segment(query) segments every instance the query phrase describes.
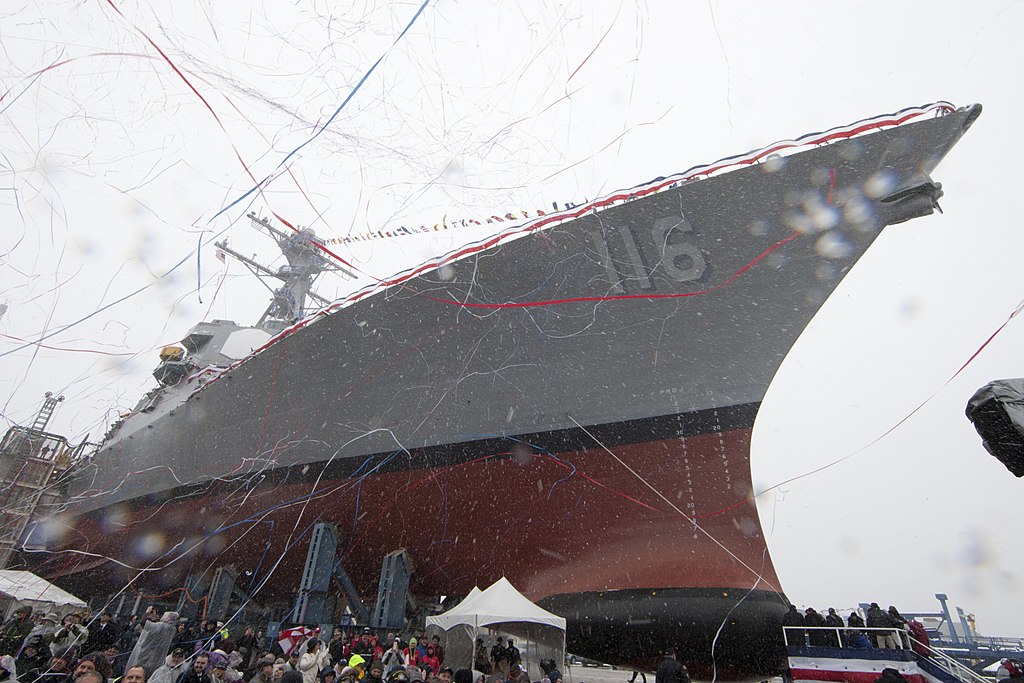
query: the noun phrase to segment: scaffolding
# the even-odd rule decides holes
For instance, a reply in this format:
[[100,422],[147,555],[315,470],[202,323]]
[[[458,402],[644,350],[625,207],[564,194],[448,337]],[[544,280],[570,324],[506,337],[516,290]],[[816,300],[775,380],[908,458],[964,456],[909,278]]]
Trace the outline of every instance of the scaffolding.
[[32,531],[35,522],[49,517],[63,508],[66,502],[68,473],[72,466],[79,461],[86,446],[84,442],[76,447],[70,445],[65,437],[44,431],[56,405],[64,398],[47,393],[44,403],[31,427],[14,426],[7,431],[0,443],[0,490],[7,492],[0,513],[0,569],[10,567],[16,558],[16,552],[23,547]]

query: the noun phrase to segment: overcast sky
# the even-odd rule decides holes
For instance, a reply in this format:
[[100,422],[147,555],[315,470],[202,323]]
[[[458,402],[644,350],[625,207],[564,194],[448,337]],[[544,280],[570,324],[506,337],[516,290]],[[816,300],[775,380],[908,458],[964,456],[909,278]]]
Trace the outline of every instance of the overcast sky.
[[[1022,484],[985,452],[962,411],[971,393],[990,379],[1022,375],[1022,320],[1014,321],[954,380],[949,379],[1024,299],[1023,240],[1018,224],[1021,87],[1021,2],[788,3],[431,1],[402,40],[392,43],[420,7],[420,2],[129,3],[77,2],[7,3],[0,9],[0,210],[3,259],[0,265],[0,412],[7,425],[30,421],[47,389],[67,396],[51,430],[94,440],[149,387],[158,347],[177,340],[199,319],[217,317],[252,324],[266,305],[266,293],[239,265],[217,262],[211,241],[226,237],[243,253],[272,254],[243,218],[247,211],[274,212],[329,238],[369,229],[423,224],[582,200],[782,139],[937,100],[986,106],[981,119],[934,174],[946,192],[942,214],[886,229],[797,343],[772,386],[755,426],[753,476],[758,491],[798,477],[758,498],[763,522],[785,592],[800,605],[848,607],[872,600],[908,611],[937,609],[932,593],[946,592],[990,634],[1020,635],[1024,585],[1024,517],[1018,513]],[[352,254],[366,280],[478,236],[467,233],[379,241]],[[330,118],[372,65],[387,54],[336,118]],[[324,283],[322,293],[333,297],[356,286],[339,279]],[[263,192],[244,197],[257,180],[269,179]],[[290,157],[326,121],[325,132]]]

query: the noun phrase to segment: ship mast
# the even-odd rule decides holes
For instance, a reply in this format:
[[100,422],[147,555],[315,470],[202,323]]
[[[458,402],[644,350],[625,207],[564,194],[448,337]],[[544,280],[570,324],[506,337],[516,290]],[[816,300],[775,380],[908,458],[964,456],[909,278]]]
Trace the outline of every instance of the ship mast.
[[216,242],[214,246],[243,264],[262,281],[266,276],[280,280],[283,284],[276,288],[267,287],[273,294],[272,301],[257,323],[256,327],[273,331],[277,331],[293,323],[307,314],[306,303],[307,297],[322,306],[331,302],[312,291],[313,284],[320,275],[326,272],[338,272],[348,279],[355,277],[351,272],[323,256],[321,243],[312,229],[302,228],[293,232],[285,232],[271,224],[268,219],[258,217],[251,211],[248,215],[255,230],[266,231],[274,239],[288,263],[275,271],[247,257],[228,247],[226,241]]

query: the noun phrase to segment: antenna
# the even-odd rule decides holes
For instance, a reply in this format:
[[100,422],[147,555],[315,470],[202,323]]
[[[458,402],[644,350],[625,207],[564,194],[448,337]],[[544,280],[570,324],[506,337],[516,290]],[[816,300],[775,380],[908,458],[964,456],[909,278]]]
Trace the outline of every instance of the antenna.
[[268,219],[258,217],[252,211],[248,215],[255,230],[268,233],[275,241],[288,263],[275,271],[228,247],[226,241],[215,242],[216,247],[240,262],[261,279],[268,277],[275,278],[283,283],[280,287],[270,288],[274,297],[255,327],[277,330],[296,321],[306,314],[306,297],[323,306],[331,302],[312,291],[313,282],[324,272],[337,272],[347,279],[355,279],[355,274],[324,256],[323,243],[317,239],[314,231],[306,227],[292,232],[283,231],[272,224]]

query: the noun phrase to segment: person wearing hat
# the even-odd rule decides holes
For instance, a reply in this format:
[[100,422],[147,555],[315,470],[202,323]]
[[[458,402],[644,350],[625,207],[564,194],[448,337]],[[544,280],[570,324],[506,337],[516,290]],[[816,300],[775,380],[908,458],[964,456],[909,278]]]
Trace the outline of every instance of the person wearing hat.
[[94,652],[86,655],[79,659],[74,669],[73,678],[75,680],[79,679],[84,673],[95,672],[101,675],[104,682],[110,677],[111,671],[108,663],[106,659],[101,653]]
[[371,641],[372,636],[372,632],[369,627],[365,627],[362,631],[361,635],[355,637],[350,645],[350,652],[354,654],[358,654],[363,656],[372,658],[373,654],[373,645]]
[[62,625],[54,632],[51,643],[51,650],[55,656],[72,656],[76,653],[80,653],[89,636],[89,629],[82,625],[80,615],[72,613],[64,616]]
[[326,667],[321,671],[319,675],[319,679],[320,683],[334,683],[337,677],[337,673],[333,667]]
[[403,652],[405,656],[405,665],[408,666],[417,664],[418,658],[417,641],[415,637],[410,637],[407,648],[405,648]]
[[217,657],[211,661],[211,675],[212,683],[224,683],[225,679],[225,673],[228,667],[228,663],[225,657]]
[[410,683],[409,675],[408,674],[404,667],[393,669],[388,676],[385,683]]
[[[367,664],[366,659],[359,654],[353,654],[349,659],[348,663],[349,667],[355,668],[357,671],[357,676],[360,681],[365,676],[365,668]],[[343,671],[342,678],[345,675]]]
[[495,637],[495,641],[490,651],[490,659],[493,671],[500,676],[505,677],[509,671],[508,653],[504,643],[504,638],[499,635]]
[[656,674],[655,683],[691,683],[687,670],[677,658],[677,652],[675,647],[670,647],[665,650],[665,656],[658,668]]
[[170,654],[165,657],[164,664],[155,670],[149,680],[149,683],[175,683],[178,679],[185,671],[187,667],[187,662],[185,658],[185,650],[181,647],[174,647]]
[[453,671],[450,667],[446,666],[442,666],[437,674],[438,679],[443,683],[452,683],[453,679]]
[[248,683],[274,683],[274,669],[275,661],[271,656],[270,658],[264,657],[257,662],[256,672]]
[[365,679],[365,683],[383,683],[383,674],[384,668],[382,662],[375,659],[369,665]]
[[362,675],[362,671],[357,667],[345,666],[337,678],[337,683],[358,683]]
[[530,681],[525,667],[520,664],[515,664],[510,666],[510,671],[507,679],[508,683],[527,683]]
[[57,629],[58,615],[52,612],[44,614],[36,612],[33,617],[39,617],[29,634],[30,638],[34,636],[41,636],[48,644],[52,639],[53,635]]
[[484,674],[489,674],[491,670],[483,637],[478,637],[476,640],[474,652],[474,668]]
[[31,619],[32,607],[24,606],[17,609],[0,630],[0,653],[16,653],[33,629],[33,624]]
[[45,669],[51,657],[49,649],[41,635],[29,636],[15,662],[20,680],[32,681]]

